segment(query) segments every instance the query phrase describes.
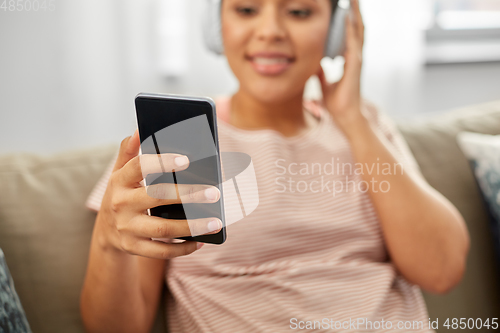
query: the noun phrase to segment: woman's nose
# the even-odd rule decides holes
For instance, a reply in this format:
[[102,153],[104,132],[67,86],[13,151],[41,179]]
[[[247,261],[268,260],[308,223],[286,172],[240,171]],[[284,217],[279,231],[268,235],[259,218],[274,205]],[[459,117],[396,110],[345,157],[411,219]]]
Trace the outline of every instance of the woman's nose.
[[279,13],[278,9],[273,6],[267,6],[261,11],[256,32],[257,38],[261,40],[268,41],[278,41],[283,40],[286,36],[286,31],[281,18],[279,17]]

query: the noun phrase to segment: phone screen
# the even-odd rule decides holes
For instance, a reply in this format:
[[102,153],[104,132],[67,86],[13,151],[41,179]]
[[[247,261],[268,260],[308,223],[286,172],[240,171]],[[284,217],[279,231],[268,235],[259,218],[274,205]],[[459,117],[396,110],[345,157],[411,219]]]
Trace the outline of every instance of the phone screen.
[[161,173],[146,175],[145,180],[146,185],[152,185],[161,183],[182,184],[206,184],[216,186],[221,194],[220,199],[214,203],[182,203],[155,207],[150,209],[150,215],[171,219],[192,219],[212,217],[217,217],[223,222],[223,228],[216,234],[181,237],[186,240],[191,240],[208,243],[221,244],[226,240],[226,226],[224,216],[222,185],[216,120],[215,105],[212,100],[206,98],[153,94],[139,94],[135,100],[137,118],[142,154],[152,154],[175,153],[186,155],[189,159],[190,163],[188,168],[181,171],[165,170]]

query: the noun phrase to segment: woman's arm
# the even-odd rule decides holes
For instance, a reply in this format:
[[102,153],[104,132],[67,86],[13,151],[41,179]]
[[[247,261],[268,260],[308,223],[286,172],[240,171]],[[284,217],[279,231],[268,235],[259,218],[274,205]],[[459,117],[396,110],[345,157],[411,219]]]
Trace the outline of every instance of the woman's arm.
[[[161,173],[164,166],[167,170],[179,171],[186,169],[189,164],[187,157],[179,154],[138,155],[140,142],[137,130],[134,135],[123,140],[113,171],[110,177],[94,227],[86,276],[81,294],[80,307],[82,318],[88,332],[148,332],[151,328],[156,314],[164,276],[165,261],[175,257],[189,254],[201,248],[202,243],[193,241],[171,244],[153,240],[150,238],[174,238],[192,236],[191,229],[197,235],[218,232],[222,225],[220,221],[216,231],[210,223],[215,218],[204,218],[187,221],[167,219],[146,214],[147,209],[163,205],[187,203],[211,203],[219,200],[220,192],[216,187],[202,184],[157,184],[149,187],[150,192],[140,184],[145,174]],[[216,196],[208,196],[206,190],[216,191]],[[154,197],[147,193],[155,193]]]
[[[109,183],[101,207],[97,215],[92,236],[86,275],[80,298],[80,310],[83,322],[88,332],[148,332],[151,328],[156,314],[164,279],[165,260],[143,257],[131,254],[120,248],[121,240],[116,228],[111,221],[115,219],[110,208],[110,202],[113,192],[119,193],[120,189],[116,189]],[[121,169],[131,159],[137,155],[138,144],[137,131],[133,137],[129,137],[123,140],[113,172],[116,180],[117,171]]]
[[[465,270],[466,258],[469,247],[469,236],[463,219],[455,207],[439,193],[430,186],[416,170],[392,170],[391,174],[363,174],[363,180],[379,184],[385,180],[390,184],[390,190],[386,192],[376,191],[372,186],[368,191],[380,220],[384,237],[390,255],[397,268],[406,279],[431,292],[446,293],[460,281]],[[357,0],[353,0],[353,17],[346,20],[347,44],[345,58],[344,77],[337,83],[329,84],[320,66],[318,73],[322,88],[325,106],[331,114],[350,142],[355,162],[372,166],[399,163],[394,152],[394,147],[382,133],[376,129],[368,119],[369,115],[363,108],[360,95],[360,82],[364,28]]]
[[[439,193],[435,190],[414,170],[391,168],[387,175],[374,173],[370,174],[365,172],[362,176],[365,181],[377,184],[386,181],[390,186],[388,191],[383,192],[369,185],[369,193],[378,214],[389,253],[398,270],[411,282],[419,285],[425,290],[436,293],[447,292],[459,282],[465,270],[466,258],[469,247],[469,236],[463,219],[455,207]],[[357,162],[371,166],[395,165],[399,162],[395,157],[392,145],[382,133],[373,127],[364,116],[344,123],[343,129],[350,141],[354,158]]]
[[107,238],[108,231],[103,230],[107,225],[97,216],[92,238],[89,259],[85,281],[81,294],[80,305],[82,318],[88,332],[149,332],[154,321],[164,281],[165,260],[148,258],[134,255],[119,250],[112,246]]

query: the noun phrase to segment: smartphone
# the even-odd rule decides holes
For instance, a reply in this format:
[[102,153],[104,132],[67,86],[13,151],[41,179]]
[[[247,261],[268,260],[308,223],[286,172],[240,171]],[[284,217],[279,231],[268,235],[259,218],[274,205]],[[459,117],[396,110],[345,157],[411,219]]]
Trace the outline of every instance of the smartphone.
[[224,212],[221,167],[217,128],[216,109],[214,101],[207,97],[196,97],[166,94],[140,93],[135,99],[137,122],[141,144],[141,154],[153,154],[176,153],[186,155],[189,159],[189,166],[186,170],[176,171],[162,170],[162,173],[149,174],[145,176],[144,181],[146,186],[162,183],[181,184],[207,184],[217,187],[221,194],[219,200],[214,203],[184,203],[160,206],[149,209],[148,213],[152,216],[156,216],[171,219],[179,219],[188,220],[200,218],[215,217],[221,219],[223,227],[218,233],[181,237],[180,239],[216,244],[222,244],[226,239],[226,226]]

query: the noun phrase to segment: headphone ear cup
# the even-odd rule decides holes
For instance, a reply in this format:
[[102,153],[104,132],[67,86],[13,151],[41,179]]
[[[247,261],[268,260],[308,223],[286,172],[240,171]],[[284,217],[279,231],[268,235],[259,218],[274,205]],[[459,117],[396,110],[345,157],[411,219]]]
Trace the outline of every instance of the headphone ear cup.
[[221,26],[221,0],[206,0],[206,9],[202,24],[203,32],[203,36],[206,47],[211,51],[218,55],[223,54],[223,46]]
[[339,0],[338,2],[330,23],[330,29],[328,34],[327,41],[325,47],[325,56],[332,58],[332,59],[339,55],[343,54],[345,50],[345,33],[346,35],[345,26],[345,20],[350,11],[350,0]]

